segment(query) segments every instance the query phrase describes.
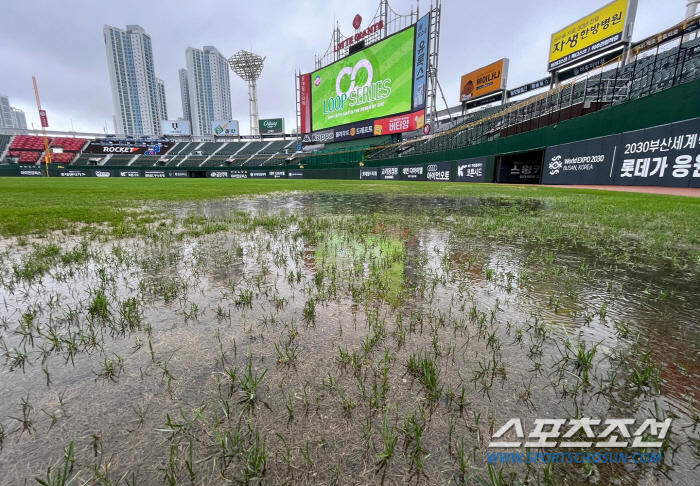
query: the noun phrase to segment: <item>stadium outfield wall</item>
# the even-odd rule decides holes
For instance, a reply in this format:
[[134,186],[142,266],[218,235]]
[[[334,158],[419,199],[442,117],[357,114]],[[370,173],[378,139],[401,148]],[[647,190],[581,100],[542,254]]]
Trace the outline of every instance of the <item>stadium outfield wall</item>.
[[[271,167],[201,168],[143,168],[96,166],[50,166],[49,175],[61,177],[128,177],[175,178],[196,177],[221,178],[352,179],[453,181],[460,182],[519,182],[503,176],[503,164],[523,159],[528,165],[536,157],[535,165],[539,164],[539,174],[528,173],[529,182],[553,184],[601,184],[700,187],[700,79],[629,102],[528,132],[457,149],[414,156],[340,164]],[[37,177],[46,175],[44,166],[2,165],[0,171],[1,176]]]

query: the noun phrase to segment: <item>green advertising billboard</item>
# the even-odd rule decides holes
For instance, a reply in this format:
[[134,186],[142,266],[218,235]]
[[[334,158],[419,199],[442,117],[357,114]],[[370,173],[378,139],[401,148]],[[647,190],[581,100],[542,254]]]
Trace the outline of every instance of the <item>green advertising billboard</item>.
[[314,131],[374,118],[379,118],[410,111],[412,107],[412,89],[414,50],[414,25],[380,42],[311,74],[312,127]]
[[274,119],[259,119],[259,130],[260,134],[284,134],[284,118],[276,118]]

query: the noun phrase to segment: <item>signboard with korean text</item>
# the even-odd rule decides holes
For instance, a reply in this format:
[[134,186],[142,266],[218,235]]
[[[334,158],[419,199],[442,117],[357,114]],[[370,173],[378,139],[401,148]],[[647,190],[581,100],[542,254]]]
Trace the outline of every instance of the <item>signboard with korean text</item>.
[[232,136],[236,136],[240,135],[239,126],[239,122],[236,120],[223,120],[219,121],[212,121],[212,134],[219,137]]
[[361,168],[360,171],[360,180],[376,180],[378,179],[378,175],[379,169],[377,168]]
[[428,55],[430,18],[430,13],[417,21],[416,28],[413,81],[413,100],[412,111],[425,108],[426,99],[427,83]]
[[367,121],[358,122],[353,124],[340,126],[334,129],[335,133],[334,138],[335,142],[372,137],[374,134],[374,120],[365,120]]
[[580,61],[594,54],[612,49],[622,43],[630,40],[631,34],[628,30],[628,26],[633,24],[636,13],[637,0],[614,0],[601,8],[556,32],[551,37],[548,62],[548,71],[555,71],[567,65]]
[[645,185],[675,187],[700,187],[700,118],[688,120],[626,133],[622,134],[618,150],[618,161],[614,167],[616,185]]
[[480,157],[478,158],[464,159],[456,161],[456,169],[455,182],[485,182],[485,168],[488,161],[488,157]]
[[507,81],[507,77],[509,61],[506,57],[496,62],[464,75],[461,77],[460,88],[460,102],[464,103],[505,89]]
[[402,178],[403,180],[426,181],[426,171],[424,165],[411,165],[409,166],[404,166],[401,168]]
[[374,121],[374,136],[391,134],[420,129],[425,125],[425,111],[420,109],[420,111],[403,115],[395,116]]
[[439,162],[433,163],[427,165],[427,172],[426,179],[429,181],[441,181],[445,182],[450,181],[452,162],[450,161],[443,162]]
[[551,82],[551,77],[547,77],[537,81],[521,86],[512,90],[507,90],[507,97],[511,98],[531,91],[550,86]]
[[399,167],[392,166],[394,167],[382,167],[380,170],[380,180],[400,180],[400,171]]

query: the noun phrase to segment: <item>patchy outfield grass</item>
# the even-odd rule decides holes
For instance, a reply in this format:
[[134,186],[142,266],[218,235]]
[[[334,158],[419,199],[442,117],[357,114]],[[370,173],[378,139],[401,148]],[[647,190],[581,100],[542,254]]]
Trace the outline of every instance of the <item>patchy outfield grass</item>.
[[[284,180],[257,181],[194,179],[183,180],[87,179],[80,180],[0,178],[0,235],[5,237],[44,233],[55,230],[74,228],[74,223],[107,224],[115,235],[139,234],[143,225],[152,222],[155,215],[161,212],[163,202],[192,201],[267,194],[284,191],[359,193],[397,195],[474,197],[512,200],[517,204],[489,208],[491,218],[480,229],[495,238],[534,237],[543,241],[565,239],[580,245],[595,248],[603,247],[604,251],[635,250],[652,256],[670,258],[678,266],[700,266],[700,198],[531,186],[508,186],[484,184],[376,181]],[[540,201],[546,210],[534,214],[522,209]]]
[[[531,187],[391,182],[283,181],[12,180],[0,180],[0,228],[0,244],[0,486],[22,484],[293,484],[416,485],[695,484],[700,483],[700,392],[700,355],[697,199]],[[521,418],[527,434],[536,418],[554,418],[634,418],[633,434],[646,419],[674,422],[658,449],[664,456],[658,464],[487,464],[490,438],[509,418]],[[588,447],[574,452],[611,452]]]

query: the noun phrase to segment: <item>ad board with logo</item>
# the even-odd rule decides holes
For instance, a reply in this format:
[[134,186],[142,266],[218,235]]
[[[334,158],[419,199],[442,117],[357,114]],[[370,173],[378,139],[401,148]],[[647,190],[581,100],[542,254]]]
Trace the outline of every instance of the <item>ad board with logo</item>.
[[59,170],[57,174],[61,177],[90,177],[91,173],[87,170],[75,169],[67,169],[63,170]]
[[391,134],[420,129],[425,125],[425,115],[424,110],[420,110],[420,111],[403,115],[395,116],[374,121],[374,135],[377,136]]
[[144,170],[144,177],[147,178],[165,178],[166,176],[165,171],[161,170]]
[[259,119],[259,133],[263,135],[278,134],[284,134],[284,118],[275,118],[273,119]]
[[226,170],[213,170],[211,171],[207,171],[207,177],[210,178],[229,178],[230,172]]
[[239,122],[236,120],[227,120],[225,121],[212,121],[212,134],[217,137],[236,136],[240,136],[239,126]]
[[303,179],[304,177],[304,171],[299,169],[297,170],[290,169],[289,171],[288,169],[287,175],[289,179]]
[[442,162],[432,163],[427,165],[427,170],[426,179],[429,181],[441,181],[445,182],[450,181],[452,162],[450,161],[444,161]]
[[334,129],[325,130],[309,133],[311,134],[304,134],[302,137],[302,145],[313,145],[330,143],[334,142],[335,133]]
[[456,182],[485,182],[485,170],[488,159],[487,157],[479,157],[477,158],[465,159],[457,160],[455,163],[456,170],[455,179]]
[[190,126],[190,122],[185,120],[173,120],[167,121],[161,121],[161,130],[163,135],[176,136],[187,136],[191,135]]
[[636,16],[637,0],[614,0],[601,8],[556,32],[552,34],[549,48],[548,71],[555,71],[567,65],[581,61],[588,57],[614,48],[630,40],[631,34],[627,27],[633,24]]
[[268,172],[268,177],[276,179],[286,178],[286,171],[284,170],[271,170],[269,171]]
[[114,177],[114,171],[112,170],[100,169],[95,169],[91,170],[91,176],[96,177],[105,178],[110,177]]
[[243,170],[234,170],[230,171],[230,178],[239,179],[247,179],[248,177],[248,172]]
[[537,81],[529,83],[525,85],[516,88],[512,90],[507,90],[507,97],[510,98],[526,93],[531,91],[550,86],[551,82],[551,77],[547,77]]
[[171,142],[129,141],[111,141],[107,139],[91,141],[83,151],[83,153],[108,155],[106,154],[129,155],[135,155],[139,154],[146,155],[163,155],[175,144]]
[[377,168],[361,168],[360,171],[360,180],[376,180],[378,179],[379,169]]
[[254,170],[249,172],[249,178],[267,178],[268,173],[266,172],[268,171],[254,171]]
[[595,138],[572,143],[548,147],[545,153],[541,182],[544,184],[587,184],[596,185],[613,184],[613,170],[621,135],[617,135]]
[[124,177],[131,178],[142,177],[142,172],[139,170],[118,170],[114,173],[118,177]]
[[37,168],[26,168],[20,167],[19,174],[24,177],[42,177],[46,174],[41,170]]
[[411,111],[413,102],[413,79],[415,32],[415,24],[373,45],[319,70],[311,73],[312,126],[314,131],[357,122],[369,119],[386,117],[391,115]]
[[368,120],[359,122],[349,125],[340,126],[334,129],[334,140],[335,142],[372,137],[374,134],[374,120]]
[[177,170],[170,170],[166,172],[167,177],[172,178],[186,178],[188,177],[188,173],[187,171]]
[[426,180],[426,173],[424,165],[411,165],[409,166],[404,166],[401,168],[402,178],[403,180],[424,181]]
[[399,167],[382,167],[380,170],[380,180],[400,180],[401,178],[400,176],[401,172]]
[[509,60],[505,58],[496,62],[464,75],[461,77],[460,88],[460,102],[464,103],[505,89],[507,80]]

